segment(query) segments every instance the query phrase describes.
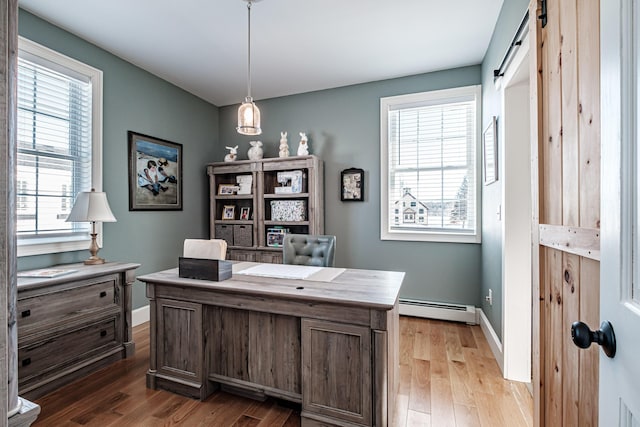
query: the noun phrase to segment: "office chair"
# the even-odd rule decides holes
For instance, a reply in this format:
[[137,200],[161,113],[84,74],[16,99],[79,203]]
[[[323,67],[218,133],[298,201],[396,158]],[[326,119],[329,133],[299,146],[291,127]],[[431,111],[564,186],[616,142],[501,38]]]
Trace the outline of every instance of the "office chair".
[[336,237],[331,235],[315,235],[293,234],[285,234],[283,244],[283,264],[302,265],[330,267],[334,267]]

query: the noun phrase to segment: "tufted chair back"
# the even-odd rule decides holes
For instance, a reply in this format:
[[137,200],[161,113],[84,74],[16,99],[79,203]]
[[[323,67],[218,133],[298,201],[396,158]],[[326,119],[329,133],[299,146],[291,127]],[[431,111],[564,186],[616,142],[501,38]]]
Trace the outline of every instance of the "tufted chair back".
[[335,255],[336,237],[331,235],[314,235],[292,234],[285,234],[283,245],[283,263],[287,264],[317,266],[333,267]]

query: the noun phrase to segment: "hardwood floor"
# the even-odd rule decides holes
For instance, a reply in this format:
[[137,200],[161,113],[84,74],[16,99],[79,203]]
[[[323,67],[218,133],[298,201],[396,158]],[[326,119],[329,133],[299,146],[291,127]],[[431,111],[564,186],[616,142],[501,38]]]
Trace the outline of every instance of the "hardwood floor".
[[[462,324],[406,317],[400,317],[400,379],[396,417],[392,427],[532,426],[532,399],[524,384],[503,380],[499,368],[479,327]],[[163,391],[146,389],[145,378],[149,355],[149,331],[147,323],[134,328],[135,355],[38,399],[42,411],[34,426],[210,426],[223,427],[258,426],[291,427],[300,425],[299,410],[281,405],[273,399],[259,402],[217,391],[204,403]]]

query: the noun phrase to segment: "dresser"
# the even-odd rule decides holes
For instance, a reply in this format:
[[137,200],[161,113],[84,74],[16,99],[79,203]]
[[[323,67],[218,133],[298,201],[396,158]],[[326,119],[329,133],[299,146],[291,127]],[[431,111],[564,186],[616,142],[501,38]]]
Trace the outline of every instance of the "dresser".
[[53,277],[19,277],[17,303],[18,341],[18,359],[19,395],[33,400],[70,382],[116,361],[133,355],[135,348],[132,336],[131,311],[131,286],[135,280],[135,271],[140,264],[111,262],[100,265],[71,264],[51,267],[51,270],[63,270],[68,273]]

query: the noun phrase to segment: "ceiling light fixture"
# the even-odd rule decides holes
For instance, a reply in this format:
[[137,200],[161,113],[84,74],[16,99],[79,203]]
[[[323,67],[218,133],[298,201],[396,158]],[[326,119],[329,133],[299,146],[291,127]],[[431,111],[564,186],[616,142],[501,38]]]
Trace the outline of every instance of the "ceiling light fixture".
[[239,108],[238,113],[238,122],[237,133],[245,135],[259,135],[262,133],[261,124],[260,111],[253,101],[251,94],[251,4],[261,0],[241,0],[247,2],[248,18],[248,58],[247,95],[244,101]]

